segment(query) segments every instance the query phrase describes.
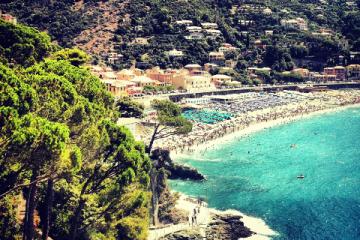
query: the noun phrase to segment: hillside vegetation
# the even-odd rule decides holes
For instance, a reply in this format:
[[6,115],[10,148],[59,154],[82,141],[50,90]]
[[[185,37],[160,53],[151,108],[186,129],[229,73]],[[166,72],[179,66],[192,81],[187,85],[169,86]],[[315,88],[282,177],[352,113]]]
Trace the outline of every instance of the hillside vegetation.
[[[360,59],[350,59],[350,51],[360,51],[360,18],[359,9],[360,1],[349,2],[344,0],[328,1],[321,0],[317,1],[304,0],[284,1],[227,0],[223,1],[205,0],[181,0],[173,1],[145,0],[119,1],[121,0],[102,1],[88,0],[76,1],[72,0],[62,1],[39,0],[27,1],[14,0],[7,3],[0,4],[0,8],[19,17],[21,21],[49,32],[62,46],[77,46],[93,54],[96,60],[106,58],[106,54],[114,50],[124,55],[123,61],[114,66],[119,68],[128,67],[136,61],[145,63],[145,66],[179,67],[189,63],[196,63],[203,64],[209,61],[208,52],[217,50],[223,42],[229,43],[240,49],[241,54],[226,56],[226,59],[235,61],[237,73],[243,73],[246,67],[255,65],[271,67],[278,71],[288,70],[296,66],[319,70],[325,65],[339,64],[339,56],[343,56],[347,62],[358,62]],[[210,22],[217,23],[221,33],[220,37],[195,40],[184,39],[187,33],[184,28],[175,23],[179,20],[191,20],[195,26],[200,26],[200,22]],[[286,29],[280,24],[281,20],[293,19],[299,17],[305,19],[308,24],[309,31],[301,31],[294,29]],[[166,52],[174,48],[184,51],[186,55],[182,58],[172,58],[167,56]],[[311,34],[320,29],[327,29],[334,33],[330,36],[320,36]],[[134,39],[140,37],[149,39],[149,45],[134,44]],[[254,40],[261,40],[262,44],[268,46],[268,51],[262,48],[254,47]],[[243,10],[242,7],[248,5],[254,6],[261,10]],[[272,30],[274,35],[264,35],[265,30]],[[264,8],[269,8],[272,14],[264,14]],[[242,21],[251,21],[251,24],[240,24]]]

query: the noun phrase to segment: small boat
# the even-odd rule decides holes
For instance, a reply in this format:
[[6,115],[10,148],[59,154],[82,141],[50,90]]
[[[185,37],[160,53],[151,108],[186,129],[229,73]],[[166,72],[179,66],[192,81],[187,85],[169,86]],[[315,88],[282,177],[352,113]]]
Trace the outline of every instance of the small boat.
[[302,174],[296,177],[299,179],[304,179],[306,177]]

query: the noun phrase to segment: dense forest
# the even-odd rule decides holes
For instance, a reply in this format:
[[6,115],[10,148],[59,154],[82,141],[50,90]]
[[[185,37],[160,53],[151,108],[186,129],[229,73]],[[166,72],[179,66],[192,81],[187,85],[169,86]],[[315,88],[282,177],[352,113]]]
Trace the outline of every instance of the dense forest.
[[112,98],[98,79],[94,76],[82,65],[90,58],[78,49],[62,49],[51,42],[49,36],[34,29],[21,24],[15,25],[0,20],[0,204],[0,235],[2,240],[21,239],[47,239],[48,235],[55,239],[146,239],[149,222],[149,188],[151,164],[143,143],[135,141],[129,130],[114,123],[119,114]]

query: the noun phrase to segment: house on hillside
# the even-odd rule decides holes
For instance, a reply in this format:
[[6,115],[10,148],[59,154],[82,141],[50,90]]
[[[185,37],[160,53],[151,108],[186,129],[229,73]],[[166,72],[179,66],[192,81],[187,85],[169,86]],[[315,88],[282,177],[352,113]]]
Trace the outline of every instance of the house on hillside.
[[291,29],[297,29],[302,31],[306,31],[308,30],[308,26],[306,20],[302,18],[294,18],[296,19],[292,19],[284,20],[284,19],[280,21],[281,25],[285,27],[286,28]]
[[264,15],[272,15],[272,10],[271,9],[267,7],[267,8],[264,9],[263,12]]
[[232,77],[226,75],[218,74],[216,75],[215,75],[211,77],[211,81],[215,84],[215,86],[227,85],[232,81]]
[[224,53],[237,51],[240,49],[238,48],[237,48],[228,43],[223,43],[221,47],[219,48],[219,52],[223,52]]
[[222,32],[220,30],[212,29],[206,29],[205,32],[207,37],[210,38],[215,38],[221,36]]
[[177,26],[178,25],[189,26],[193,25],[193,21],[189,20],[180,20],[176,21]]
[[15,25],[17,24],[17,18],[13,16],[10,14],[2,13],[0,9],[0,18],[7,22],[9,22]]
[[216,29],[218,28],[218,24],[214,23],[204,22],[205,23],[201,23],[202,28],[207,29]]
[[116,64],[120,63],[123,58],[123,55],[116,52],[110,52],[107,56],[107,62],[110,64]]
[[192,72],[198,71],[201,71],[201,67],[202,68],[199,64],[188,64],[185,66],[183,67],[191,73]]
[[168,51],[167,54],[169,57],[182,57],[184,56],[183,51],[179,51],[175,49]]
[[186,30],[190,33],[201,33],[203,29],[201,28],[203,27],[195,26],[189,26],[185,28],[187,29]]
[[212,63],[214,63],[218,65],[224,65],[225,57],[224,52],[210,52],[209,55],[209,61]]
[[133,45],[148,45],[149,43],[150,38],[138,37],[139,38],[135,38],[132,42]]

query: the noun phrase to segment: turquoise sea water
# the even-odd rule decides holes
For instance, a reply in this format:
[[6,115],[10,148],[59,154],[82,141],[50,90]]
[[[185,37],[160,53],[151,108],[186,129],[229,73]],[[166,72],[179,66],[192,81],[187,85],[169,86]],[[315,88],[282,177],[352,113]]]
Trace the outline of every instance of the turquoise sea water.
[[[215,149],[204,152],[200,151],[178,160],[198,168],[209,179],[201,184],[188,181],[170,181],[173,189],[195,197],[200,196],[206,198],[210,207],[221,209],[236,209],[246,214],[264,219],[271,228],[281,234],[274,239],[314,239],[318,240],[327,239],[336,239],[349,240],[360,239],[360,109],[353,108],[339,112],[318,116],[259,132],[242,139],[238,138]],[[299,174],[305,174],[305,179],[296,179]],[[296,147],[290,147],[296,143]]]

